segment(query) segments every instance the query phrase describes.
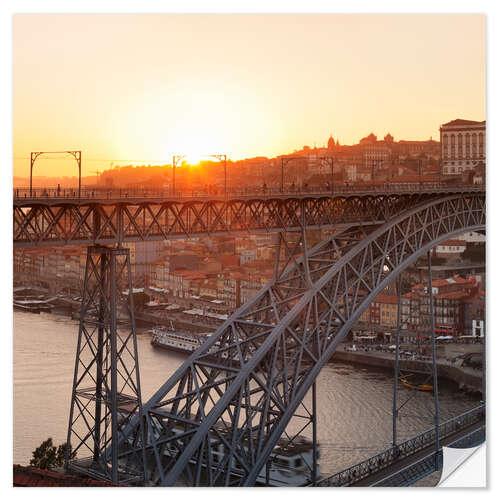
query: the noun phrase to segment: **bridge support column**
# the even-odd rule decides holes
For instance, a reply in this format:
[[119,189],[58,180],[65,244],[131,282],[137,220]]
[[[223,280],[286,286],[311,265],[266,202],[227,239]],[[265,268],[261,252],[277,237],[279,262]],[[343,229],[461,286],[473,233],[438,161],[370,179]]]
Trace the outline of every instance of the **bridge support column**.
[[400,372],[399,371],[400,343],[401,315],[401,305],[402,283],[402,275],[400,274],[398,278],[397,290],[398,294],[397,323],[395,356],[394,369],[393,405],[392,421],[393,425],[393,442],[392,444],[395,450],[397,447],[397,422],[399,410],[398,407],[398,389]]
[[483,348],[482,355],[483,359],[482,368],[482,399],[483,403],[486,403],[486,325],[486,317],[484,318],[483,337]]
[[312,480],[312,486],[316,486],[318,478],[318,466],[317,461],[318,457],[317,434],[317,405],[316,380],[312,386],[312,424],[313,446],[313,457]]
[[140,383],[129,254],[129,249],[93,246],[88,248],[83,291],[67,441],[68,446],[65,465],[66,470],[115,483],[133,484],[144,481],[144,434],[143,423],[135,443],[122,442],[123,431],[133,416],[142,412]]
[[432,286],[432,276],[431,251],[427,251],[428,275],[429,310],[430,318],[430,325],[429,323],[432,349],[432,370],[434,393],[434,413],[435,435],[435,467],[438,471],[440,467],[439,458],[439,453],[440,449],[439,444],[439,402],[438,385],[437,362],[435,326],[434,309],[434,302]]

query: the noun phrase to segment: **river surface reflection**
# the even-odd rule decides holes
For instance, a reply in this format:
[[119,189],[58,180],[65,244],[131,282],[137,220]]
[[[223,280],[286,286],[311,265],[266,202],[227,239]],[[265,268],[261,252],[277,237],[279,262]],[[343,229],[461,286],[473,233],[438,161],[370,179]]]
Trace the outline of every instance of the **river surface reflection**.
[[[50,435],[57,445],[65,441],[66,437],[78,326],[77,322],[63,316],[14,312],[13,360],[14,364],[14,463],[28,464],[33,450]],[[392,394],[393,380],[390,373],[336,362],[327,365],[322,371],[317,381],[318,407],[318,432],[321,449],[321,473],[332,473],[356,463],[390,446],[392,438]],[[144,332],[137,336],[143,400],[147,400],[180,365],[186,359],[184,355],[154,348],[150,345],[150,335]],[[432,393],[420,393],[405,408],[404,416],[399,421],[399,442],[431,427]],[[458,392],[453,384],[441,383],[440,388],[440,405],[441,419],[445,420],[477,405],[478,399]],[[291,422],[290,431],[297,427],[299,422]],[[407,395],[407,389],[402,389],[402,397]],[[422,412],[426,412],[426,418],[421,418]]]

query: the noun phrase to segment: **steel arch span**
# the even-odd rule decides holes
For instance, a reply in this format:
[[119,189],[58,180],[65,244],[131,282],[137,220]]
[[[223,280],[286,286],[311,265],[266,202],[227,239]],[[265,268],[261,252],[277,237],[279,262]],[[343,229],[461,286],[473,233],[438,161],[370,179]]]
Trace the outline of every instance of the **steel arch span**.
[[192,355],[143,407],[147,430],[148,471],[150,482],[171,486],[182,476],[190,485],[228,485],[251,486],[261,474],[271,453],[323,367],[352,326],[377,295],[408,266],[440,242],[467,231],[485,229],[485,195],[480,193],[468,196],[458,195],[425,202],[370,230],[360,227],[339,231],[310,250],[296,242],[294,248],[282,243],[279,250],[284,266],[276,265],[274,280],[240,308]]

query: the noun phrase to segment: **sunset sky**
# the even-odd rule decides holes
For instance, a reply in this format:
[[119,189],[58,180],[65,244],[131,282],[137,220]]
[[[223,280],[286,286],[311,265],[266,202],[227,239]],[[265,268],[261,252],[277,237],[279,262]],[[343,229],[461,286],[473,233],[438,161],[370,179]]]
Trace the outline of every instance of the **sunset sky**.
[[[485,17],[481,15],[75,15],[44,15],[14,15],[13,95],[14,176],[29,176],[29,151],[72,149],[83,150],[83,176],[114,164],[171,162],[172,154],[226,153],[232,160],[255,156],[273,156],[309,145],[324,145],[331,133],[343,144],[352,144],[371,132],[381,137],[389,131],[398,139],[439,139],[439,124],[457,118],[485,120]],[[38,162],[35,175],[74,175],[76,169],[71,162],[48,160]]]

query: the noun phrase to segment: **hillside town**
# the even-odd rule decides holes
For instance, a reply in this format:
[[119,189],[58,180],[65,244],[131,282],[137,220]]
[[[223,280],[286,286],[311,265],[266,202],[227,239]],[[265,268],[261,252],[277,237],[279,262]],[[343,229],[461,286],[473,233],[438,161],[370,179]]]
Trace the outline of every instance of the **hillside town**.
[[[203,191],[214,193],[221,190],[225,180],[229,189],[266,185],[270,189],[278,187],[281,182],[281,172],[284,167],[284,187],[289,190],[295,188],[356,185],[418,183],[433,183],[437,182],[482,184],[485,180],[486,151],[485,147],[486,123],[461,119],[456,119],[441,125],[439,142],[431,137],[427,140],[396,140],[389,132],[380,140],[373,132],[362,138],[355,145],[343,145],[331,135],[324,146],[320,147],[304,145],[301,149],[272,158],[256,157],[235,161],[228,159],[226,179],[220,161],[209,157],[205,158],[197,165],[190,165],[185,159],[177,166],[176,185],[179,190]],[[96,170],[93,175],[84,176],[81,181],[86,188],[95,190],[116,189],[156,189],[161,188],[167,192],[171,189],[173,172],[172,164],[156,165],[117,165],[111,162],[102,171]],[[34,173],[33,187],[53,187],[58,185],[62,189],[75,188],[76,177],[47,178]],[[14,177],[14,189],[29,187],[29,178]]]
[[[167,322],[195,331],[213,329],[272,279],[277,240],[277,234],[261,233],[236,236],[133,242],[122,244],[130,250],[131,273],[136,293],[143,295],[135,300],[137,311],[136,318],[146,324],[163,324]],[[286,181],[297,187],[321,185],[329,182],[328,165],[322,159],[333,158],[333,182],[348,184],[391,182],[403,183],[432,182],[483,183],[485,174],[484,123],[458,119],[440,126],[440,141],[396,141],[389,133],[381,140],[371,133],[352,146],[343,146],[331,136],[325,148],[304,148],[292,154],[271,159],[257,157],[232,164],[241,178],[256,177],[271,186],[278,178],[279,165],[283,158],[288,158]],[[478,233],[467,233],[453,240],[443,242],[433,250],[433,291],[436,301],[436,331],[443,336],[464,337],[482,336],[484,327],[485,281],[484,266],[485,236]],[[14,252],[15,286],[36,285],[47,291],[46,296],[67,296],[75,304],[69,309],[76,311],[84,279],[87,249],[81,245],[60,247],[16,248]],[[408,341],[422,333],[425,327],[429,309],[424,262],[418,262],[405,273],[405,289],[401,302],[401,326],[403,338]],[[388,287],[363,314],[350,335],[355,339],[392,341],[397,327],[398,298],[393,287]],[[156,168],[119,167],[104,172],[98,180],[102,185],[130,187],[129,181],[144,186],[154,181]],[[320,241],[329,235],[329,230],[312,230],[310,238]],[[220,183],[220,168],[214,171],[213,184]],[[188,181],[196,186],[202,177],[190,176]],[[208,175],[213,165],[195,171]],[[18,300],[15,304],[20,308],[26,307]],[[154,177],[145,175],[150,169]],[[127,178],[131,170],[135,175]]]

